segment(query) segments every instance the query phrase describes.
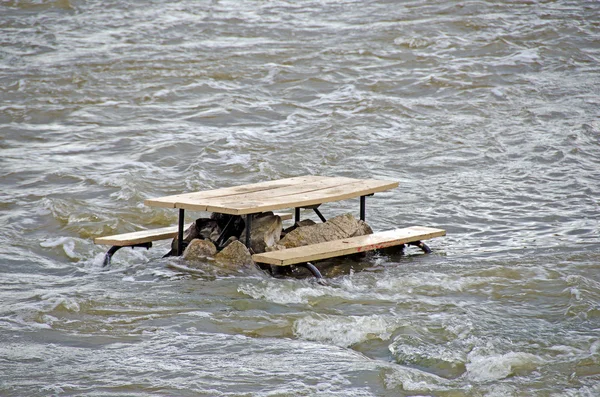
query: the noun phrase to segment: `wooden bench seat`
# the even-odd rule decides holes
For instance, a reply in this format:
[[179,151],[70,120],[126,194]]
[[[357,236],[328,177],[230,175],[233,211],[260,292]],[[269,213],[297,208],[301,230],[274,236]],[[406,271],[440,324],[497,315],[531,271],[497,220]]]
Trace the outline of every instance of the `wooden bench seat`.
[[135,245],[155,241],[173,238],[177,235],[178,230],[178,226],[171,226],[156,229],[152,229],[109,236],[94,238],[94,243],[102,245],[127,246]]
[[[178,232],[178,226],[171,226],[155,229],[151,229],[109,236],[99,237],[94,238],[94,243],[100,245],[125,246],[129,246],[167,239],[175,238]],[[284,220],[289,220],[293,218],[293,213],[275,213],[275,215],[279,215]]]
[[253,260],[256,262],[278,266],[284,266],[331,258],[405,244],[418,242],[436,237],[444,236],[446,234],[445,230],[441,229],[419,226],[411,226],[413,227],[402,228],[361,236],[293,248],[277,251],[262,253],[253,255]]
[[[94,243],[100,245],[111,245],[111,247],[105,255],[104,263],[103,266],[109,266],[112,255],[118,250],[123,247],[140,247],[149,248],[152,246],[152,242],[162,240],[175,238],[178,233],[178,226],[170,226],[161,228],[144,230],[115,235],[94,238]],[[293,218],[293,213],[280,213],[278,212],[273,214],[280,216],[284,220],[288,220]]]

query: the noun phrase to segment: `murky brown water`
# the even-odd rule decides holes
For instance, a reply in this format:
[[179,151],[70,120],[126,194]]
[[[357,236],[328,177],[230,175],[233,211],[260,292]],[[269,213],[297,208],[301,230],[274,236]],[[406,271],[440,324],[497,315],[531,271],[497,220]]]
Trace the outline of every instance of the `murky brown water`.
[[[0,1],[0,396],[600,396],[600,241],[598,220],[600,189],[600,4],[592,1],[279,1]],[[449,236],[431,241],[432,254],[372,255],[358,261],[342,258],[329,275],[330,285],[322,286],[308,280],[274,279],[254,272],[231,274],[208,264],[200,274],[184,274],[168,266],[173,259],[161,259],[169,243],[163,241],[150,250],[121,250],[108,271],[100,269],[105,247],[93,246],[92,237],[174,224],[176,211],[144,207],[144,198],[305,174],[400,180],[400,189],[369,198],[367,219],[375,230],[418,224],[445,228]],[[326,217],[358,209],[356,199],[323,206]]]

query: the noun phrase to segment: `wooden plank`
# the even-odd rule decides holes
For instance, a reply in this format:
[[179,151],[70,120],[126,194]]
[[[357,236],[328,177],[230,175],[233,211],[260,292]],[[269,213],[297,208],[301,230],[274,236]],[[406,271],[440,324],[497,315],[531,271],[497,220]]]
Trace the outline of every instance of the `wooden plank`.
[[172,226],[163,228],[146,230],[110,236],[94,238],[94,243],[103,245],[126,246],[138,244],[165,239],[174,238],[178,230],[177,226]]
[[[398,182],[391,181],[375,180],[359,180],[356,182],[330,188],[322,189],[305,193],[262,199],[264,200],[234,201],[228,202],[207,200],[208,205],[204,207],[206,211],[240,215],[290,208],[301,207],[348,199],[371,194],[398,187]],[[198,209],[192,204],[184,204],[178,203],[175,208]]]
[[373,234],[294,248],[258,254],[253,255],[254,261],[278,266],[283,266],[325,259],[394,246],[416,241],[429,239],[446,235],[446,230],[421,226],[413,226]]
[[[208,207],[213,207],[221,205],[227,205],[232,202],[262,201],[272,199],[276,197],[283,197],[299,195],[310,193],[316,191],[347,185],[361,181],[361,179],[341,177],[334,177],[303,183],[298,183],[293,185],[280,187],[243,194],[239,194],[227,196],[203,199],[201,205],[205,204]],[[197,200],[191,199],[192,204],[198,204]],[[184,204],[186,201],[181,201],[176,204]]]
[[[156,207],[171,208],[177,208],[175,205],[180,202],[198,202],[205,199],[212,198],[230,196],[290,186],[299,185],[329,178],[328,177],[307,175],[307,176],[295,177],[272,181],[263,182],[239,186],[211,190],[167,196],[157,198],[147,199],[144,202],[145,205]],[[198,210],[206,211],[204,209],[198,208]]]
[[[178,231],[178,226],[171,226],[162,228],[145,230],[109,236],[94,238],[94,244],[105,245],[126,246],[167,239],[174,238]],[[289,220],[293,218],[293,213],[285,213],[277,212],[273,214],[280,216],[284,220]]]

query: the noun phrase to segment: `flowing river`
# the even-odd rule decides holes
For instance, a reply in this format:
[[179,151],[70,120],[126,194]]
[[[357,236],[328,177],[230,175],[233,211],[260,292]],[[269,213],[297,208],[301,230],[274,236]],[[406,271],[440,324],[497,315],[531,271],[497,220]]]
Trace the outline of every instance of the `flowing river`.
[[[0,7],[0,396],[497,396],[600,396],[600,2],[580,0],[481,1],[303,0],[122,0],[1,0]],[[426,256],[417,249],[336,260],[323,286],[310,279],[277,279],[255,271],[227,271],[209,262],[193,275],[176,269],[179,258],[162,258],[171,241],[157,242],[152,249],[123,249],[114,256],[111,268],[101,268],[106,247],[93,245],[94,237],[176,224],[177,211],[143,206],[147,198],[309,174],[397,180],[400,187],[367,199],[367,221],[376,231],[416,224],[444,228],[448,235],[428,242],[433,252]],[[358,211],[358,199],[322,205],[326,217]],[[187,211],[187,222],[207,214]]]

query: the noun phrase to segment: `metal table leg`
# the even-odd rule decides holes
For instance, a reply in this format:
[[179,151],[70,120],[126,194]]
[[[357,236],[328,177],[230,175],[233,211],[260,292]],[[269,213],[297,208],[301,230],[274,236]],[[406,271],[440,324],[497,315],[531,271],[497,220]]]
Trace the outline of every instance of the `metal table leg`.
[[324,224],[327,220],[326,219],[318,209],[318,208],[314,207],[316,208],[313,208],[313,210],[317,215]]
[[365,221],[366,215],[366,197],[368,196],[372,196],[375,194],[367,194],[369,195],[361,196],[360,199],[360,220]]
[[300,221],[300,208],[298,207],[296,208],[295,209],[294,222],[297,223]]
[[311,263],[310,262],[306,262],[306,263],[296,265],[302,267],[303,267],[309,270],[318,280],[323,279],[323,277],[318,268]]
[[231,226],[234,222],[237,216],[231,215],[229,220],[224,228],[221,232],[215,243],[215,244],[218,250],[220,247],[223,243],[224,237]]
[[252,214],[247,214],[246,217],[246,225],[245,223],[246,231],[245,244],[248,249],[250,249],[250,243],[251,239],[250,238],[250,233],[252,224]]
[[366,196],[361,196],[360,199],[360,220],[365,221],[366,211],[365,206],[366,200]]
[[145,243],[123,246],[111,246],[111,247],[107,252],[104,259],[103,263],[103,267],[106,267],[110,265],[110,262],[113,255],[120,249],[124,247],[129,247],[133,248],[140,247],[148,249],[152,247],[152,242],[145,242]]
[[430,248],[424,243],[421,241],[417,241],[413,242],[406,243],[409,245],[415,246],[421,249],[424,253],[428,254],[432,252]]
[[178,239],[177,250],[176,255],[182,255],[183,251],[184,226],[185,210],[183,209],[179,209],[179,216],[178,235]]

